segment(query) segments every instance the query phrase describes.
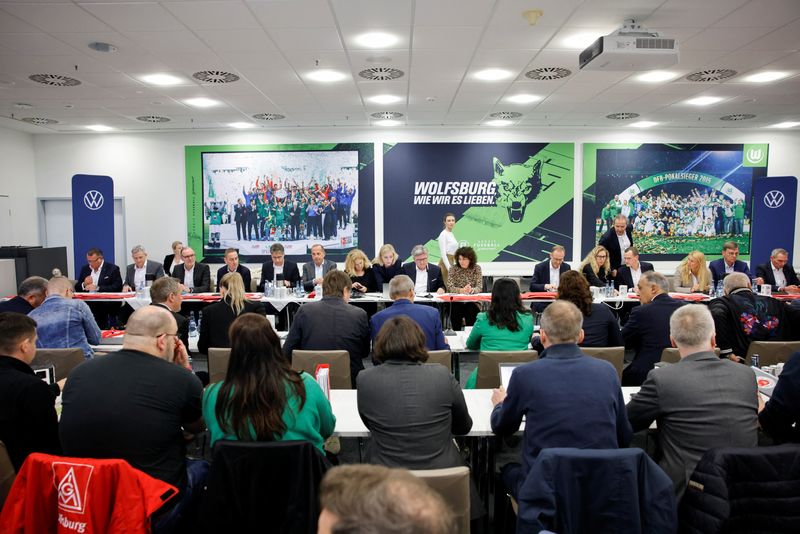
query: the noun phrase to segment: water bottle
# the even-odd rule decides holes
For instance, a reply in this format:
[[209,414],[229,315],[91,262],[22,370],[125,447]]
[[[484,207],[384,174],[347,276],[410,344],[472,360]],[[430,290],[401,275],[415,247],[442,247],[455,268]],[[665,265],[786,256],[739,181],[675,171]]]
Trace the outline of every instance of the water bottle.
[[720,297],[724,296],[724,284],[722,280],[717,281],[717,286],[715,295],[716,297]]
[[323,289],[321,284],[319,284],[314,286],[315,298],[315,300],[321,300],[323,296]]
[[271,282],[267,281],[264,286],[264,297],[268,298],[272,297],[274,292],[273,290],[273,286]]
[[299,280],[298,279],[296,286],[296,290],[295,290],[297,297],[303,297],[305,292],[304,287],[301,281]]
[[760,368],[760,362],[759,355],[754,353],[751,357],[751,366],[755,368]]
[[193,338],[198,336],[198,332],[197,325],[195,318],[195,313],[191,311],[189,318],[189,337]]
[[201,325],[202,323],[203,313],[201,309],[200,311],[198,311],[197,329],[198,333],[201,329]]

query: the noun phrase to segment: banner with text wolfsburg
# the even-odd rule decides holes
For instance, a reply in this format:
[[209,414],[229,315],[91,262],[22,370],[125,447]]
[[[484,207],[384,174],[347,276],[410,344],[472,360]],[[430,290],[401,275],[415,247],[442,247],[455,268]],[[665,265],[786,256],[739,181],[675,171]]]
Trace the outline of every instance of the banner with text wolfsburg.
[[453,233],[460,245],[474,247],[480,263],[497,262],[542,261],[555,244],[563,245],[569,258],[572,250],[573,220],[574,143],[399,143],[384,145],[384,242],[393,244],[402,258],[408,258],[412,247],[420,243],[428,246],[430,262],[437,263],[440,255],[437,239],[443,227],[445,213],[454,213],[457,222]]

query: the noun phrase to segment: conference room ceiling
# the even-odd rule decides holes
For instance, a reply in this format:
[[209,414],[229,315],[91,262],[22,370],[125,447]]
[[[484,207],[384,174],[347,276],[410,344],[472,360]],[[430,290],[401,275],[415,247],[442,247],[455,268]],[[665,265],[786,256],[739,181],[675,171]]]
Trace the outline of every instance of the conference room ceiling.
[[[800,0],[260,0],[170,1],[124,0],[0,1],[0,114],[13,127],[32,132],[86,132],[88,126],[102,125],[117,131],[183,131],[231,128],[230,123],[268,129],[335,126],[382,129],[380,120],[396,120],[395,127],[482,127],[504,119],[507,128],[572,127],[626,127],[643,120],[668,128],[768,128],[777,123],[800,121]],[[654,83],[638,81],[636,72],[579,71],[578,54],[589,42],[618,28],[627,18],[679,41],[680,62],[669,70],[675,79]],[[385,32],[395,37],[397,42],[374,50],[357,41],[366,32]],[[733,70],[737,74],[721,81],[691,82],[685,76],[709,69]],[[343,80],[329,83],[312,80],[308,75],[319,68],[344,73]],[[788,76],[772,83],[747,82],[747,75],[775,70]],[[179,79],[178,85],[156,86],[141,79],[151,74],[168,74]],[[506,70],[508,78],[495,81],[476,80],[475,73],[489,68]],[[218,101],[214,107],[198,108],[185,102],[198,97]],[[703,96],[720,98],[717,103],[701,107],[685,101]],[[551,80],[534,80],[525,74],[534,71],[567,76]],[[396,104],[378,104],[369,100],[382,94],[398,97]],[[541,16],[534,26],[521,13],[541,9]],[[90,43],[108,43],[117,50],[105,52],[89,48]],[[524,94],[534,102],[514,103],[506,98]],[[362,71],[391,79],[374,81],[361,76]],[[621,120],[606,117],[614,114],[639,114]]]

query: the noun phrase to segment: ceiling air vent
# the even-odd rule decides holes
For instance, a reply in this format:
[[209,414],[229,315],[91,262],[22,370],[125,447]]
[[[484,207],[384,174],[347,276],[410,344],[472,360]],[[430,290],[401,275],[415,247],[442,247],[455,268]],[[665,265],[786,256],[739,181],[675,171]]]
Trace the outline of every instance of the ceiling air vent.
[[397,119],[403,117],[403,113],[395,112],[386,111],[382,112],[371,113],[371,117],[377,119],[382,119],[386,120]]
[[747,120],[755,118],[757,116],[754,114],[737,113],[739,114],[733,114],[720,117],[720,120],[727,121],[736,121]]
[[241,78],[238,75],[228,72],[217,70],[198,71],[191,76],[196,79],[202,82],[214,84],[222,84],[236,82]]
[[621,112],[617,113],[613,113],[606,116],[606,118],[614,120],[626,120],[636,118],[640,116],[640,114],[633,112]]
[[708,69],[692,73],[686,76],[686,80],[697,82],[712,82],[724,80],[732,77],[736,75],[737,71],[730,69]]
[[522,113],[516,112],[510,112],[505,111],[492,113],[490,115],[491,118],[500,119],[514,119],[522,117]]
[[172,121],[167,117],[151,115],[142,116],[136,117],[136,120],[143,122],[150,123],[164,123]]
[[254,118],[258,120],[270,121],[281,120],[285,118],[285,116],[280,114],[272,113],[260,113],[252,116]]
[[398,69],[387,67],[374,67],[363,70],[359,72],[359,76],[367,80],[380,81],[394,80],[404,76],[404,72]]
[[21,121],[32,124],[37,125],[46,125],[57,124],[58,121],[51,119],[40,117],[27,117],[21,119]]
[[45,85],[57,87],[79,86],[82,82],[73,78],[65,76],[53,74],[36,74],[29,76],[29,79],[35,82]]
[[571,75],[572,73],[569,69],[561,67],[540,67],[524,73],[526,77],[533,80],[539,80],[544,81],[562,79]]

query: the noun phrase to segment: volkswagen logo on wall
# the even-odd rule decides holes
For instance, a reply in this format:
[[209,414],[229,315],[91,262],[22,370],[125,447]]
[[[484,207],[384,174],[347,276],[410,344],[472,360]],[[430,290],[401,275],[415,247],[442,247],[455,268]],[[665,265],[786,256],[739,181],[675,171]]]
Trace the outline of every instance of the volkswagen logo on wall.
[[104,203],[104,199],[103,194],[96,190],[89,190],[84,194],[83,199],[84,205],[89,209],[94,211],[98,210],[103,207]]
[[763,200],[765,205],[769,208],[778,208],[782,206],[785,202],[785,198],[784,194],[780,191],[776,190],[769,190],[765,195]]

